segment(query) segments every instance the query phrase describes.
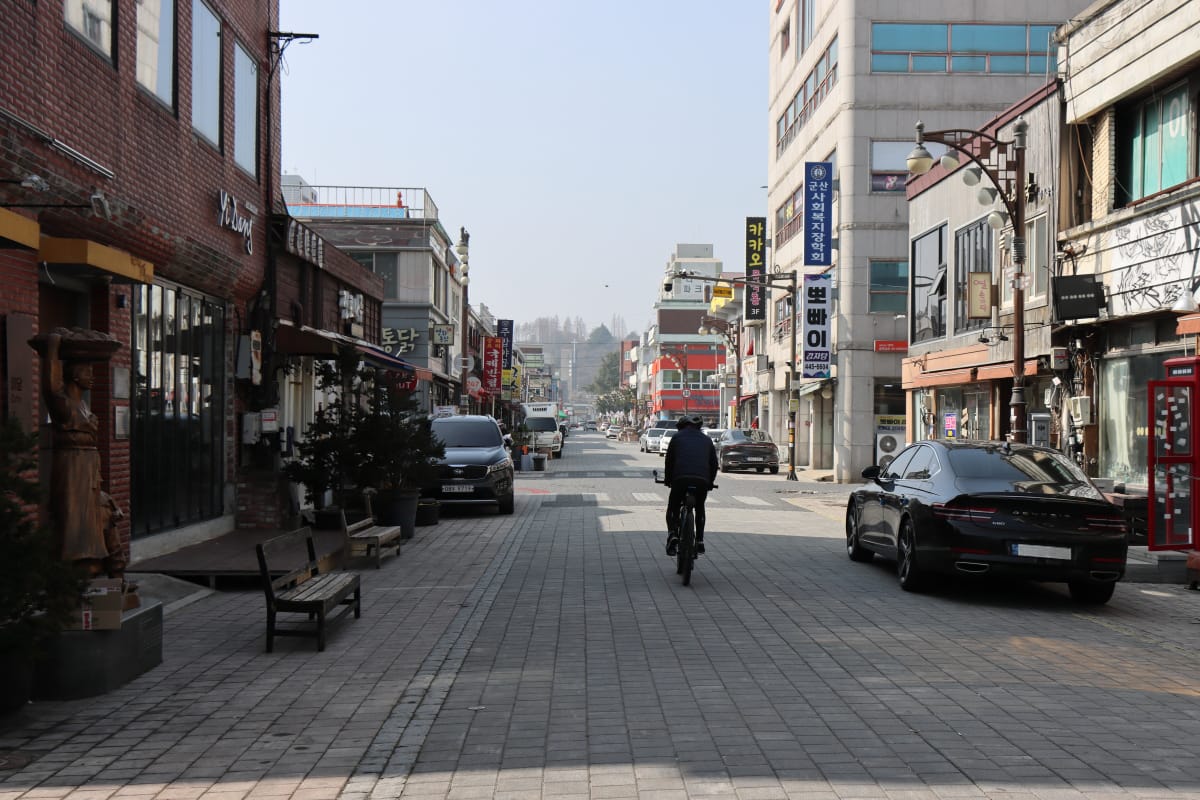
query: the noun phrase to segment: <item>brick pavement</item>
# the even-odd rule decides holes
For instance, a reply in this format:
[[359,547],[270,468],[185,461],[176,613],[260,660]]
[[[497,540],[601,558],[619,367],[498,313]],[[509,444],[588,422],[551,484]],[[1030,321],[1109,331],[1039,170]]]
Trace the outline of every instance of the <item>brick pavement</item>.
[[[969,798],[1029,799],[1200,797],[1200,684],[1195,679],[1200,595],[1175,586],[1123,585],[1110,605],[1096,610],[1073,606],[1059,587],[957,587],[920,596],[900,592],[887,564],[853,565],[844,556],[835,492],[775,498],[768,508],[722,503],[710,510],[709,555],[700,561],[691,588],[682,588],[662,550],[662,507],[632,499],[648,485],[565,478],[520,481],[522,493],[515,516],[445,517],[378,570],[363,570],[364,617],[337,624],[324,654],[310,640],[282,639],[273,655],[263,653],[264,605],[259,591],[215,592],[168,616],[163,665],[115,693],[85,701],[37,704],[0,724],[0,748],[34,755],[27,768],[0,772],[0,800],[23,798],[347,798],[713,798],[835,800]],[[599,490],[612,496],[605,504],[560,501]]]

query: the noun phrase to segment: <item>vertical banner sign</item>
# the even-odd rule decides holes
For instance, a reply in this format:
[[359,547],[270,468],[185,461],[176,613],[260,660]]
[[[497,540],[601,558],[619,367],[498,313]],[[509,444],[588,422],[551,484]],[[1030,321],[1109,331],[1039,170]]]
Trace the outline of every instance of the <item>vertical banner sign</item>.
[[503,346],[501,337],[485,337],[484,344],[484,376],[483,387],[489,394],[499,395],[501,389]]
[[805,162],[804,205],[804,264],[812,266],[831,266],[831,243],[830,224],[832,189],[831,162]]
[[830,318],[831,314],[832,276],[828,274],[804,275],[803,336],[803,367],[802,378],[831,378]]
[[497,332],[503,343],[502,356],[502,363],[503,369],[508,370],[512,369],[512,354],[514,327],[514,321],[510,319],[497,320]]
[[765,247],[765,217],[746,217],[746,267],[745,272],[748,283],[745,289],[744,320],[749,321],[766,321],[766,292],[762,285],[766,276]]

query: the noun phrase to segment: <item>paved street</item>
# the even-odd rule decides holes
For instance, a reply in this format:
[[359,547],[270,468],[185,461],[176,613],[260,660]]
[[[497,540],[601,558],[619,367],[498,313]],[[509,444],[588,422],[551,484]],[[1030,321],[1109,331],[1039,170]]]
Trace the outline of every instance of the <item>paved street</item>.
[[170,606],[162,665],[119,691],[81,702],[36,704],[0,722],[0,753],[31,759],[25,767],[0,770],[0,799],[239,798],[569,798],[863,800],[1146,798],[1200,798],[1200,593],[1164,584],[1123,584],[1104,608],[1079,608],[1059,585],[953,586],[920,596],[900,591],[890,563],[854,564],[844,554],[842,517],[847,487],[768,475],[722,475],[710,506],[708,546],[689,587],[682,587],[662,549],[666,491],[648,478],[662,460],[596,434],[574,433],[546,473],[519,473],[516,515],[445,514],[379,570],[363,569],[363,618],[338,622],[323,654],[310,639],[278,639],[274,654],[263,653],[264,611],[261,590],[221,591]]

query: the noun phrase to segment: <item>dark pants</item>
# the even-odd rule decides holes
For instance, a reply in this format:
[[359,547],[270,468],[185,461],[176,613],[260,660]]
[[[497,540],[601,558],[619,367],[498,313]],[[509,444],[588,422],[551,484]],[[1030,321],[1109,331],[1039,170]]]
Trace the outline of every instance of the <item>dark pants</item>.
[[696,501],[695,514],[696,536],[698,542],[703,540],[705,525],[705,501],[709,490],[707,481],[699,480],[692,478],[675,478],[672,483],[666,515],[666,519],[669,531],[677,530],[679,513],[687,494],[688,486],[695,486],[694,494]]

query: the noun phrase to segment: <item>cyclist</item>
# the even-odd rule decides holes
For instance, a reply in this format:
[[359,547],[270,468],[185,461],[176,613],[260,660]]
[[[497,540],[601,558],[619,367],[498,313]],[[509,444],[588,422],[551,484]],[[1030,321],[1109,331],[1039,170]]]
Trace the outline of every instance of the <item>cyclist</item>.
[[666,515],[668,529],[667,556],[676,556],[678,537],[678,517],[689,486],[696,486],[695,499],[696,554],[704,554],[705,498],[718,472],[718,460],[714,445],[710,437],[701,432],[702,420],[697,414],[679,419],[676,424],[677,434],[670,438],[665,458],[665,469],[664,482],[671,487]]

